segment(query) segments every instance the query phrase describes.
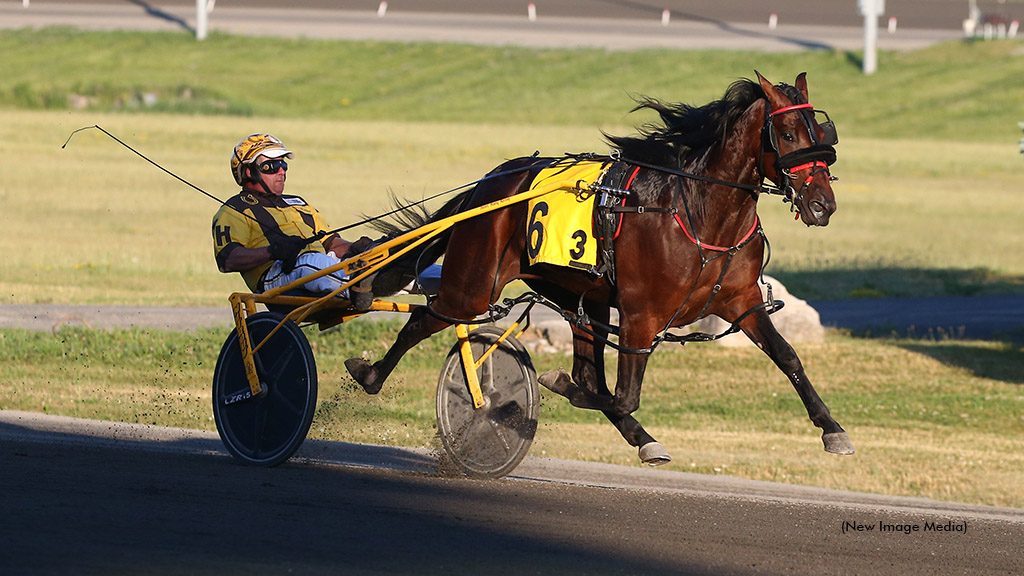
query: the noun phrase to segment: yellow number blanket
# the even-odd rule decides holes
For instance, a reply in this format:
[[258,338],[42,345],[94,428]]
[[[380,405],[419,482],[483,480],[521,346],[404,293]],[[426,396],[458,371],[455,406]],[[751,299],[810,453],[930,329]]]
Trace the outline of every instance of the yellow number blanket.
[[530,265],[543,263],[589,270],[597,266],[597,243],[594,237],[592,220],[596,194],[575,189],[576,183],[580,181],[590,183],[599,182],[609,162],[582,161],[566,158],[539,172],[531,185],[532,189],[562,180],[566,181],[566,187],[538,197],[529,201],[527,248]]

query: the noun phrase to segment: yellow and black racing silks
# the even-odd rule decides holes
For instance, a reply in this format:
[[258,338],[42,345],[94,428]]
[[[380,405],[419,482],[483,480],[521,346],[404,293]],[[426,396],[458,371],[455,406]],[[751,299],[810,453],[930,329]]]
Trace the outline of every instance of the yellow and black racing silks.
[[[214,216],[212,226],[215,254],[219,269],[223,272],[225,262],[231,251],[240,246],[251,248],[266,247],[277,234],[310,238],[320,232],[329,230],[329,227],[319,212],[300,197],[290,195],[272,196],[244,189],[225,203]],[[264,272],[271,266],[269,262],[241,274],[251,292],[259,292],[259,281]],[[311,242],[304,251],[325,252],[324,245],[328,245],[337,234],[332,234],[316,242]]]

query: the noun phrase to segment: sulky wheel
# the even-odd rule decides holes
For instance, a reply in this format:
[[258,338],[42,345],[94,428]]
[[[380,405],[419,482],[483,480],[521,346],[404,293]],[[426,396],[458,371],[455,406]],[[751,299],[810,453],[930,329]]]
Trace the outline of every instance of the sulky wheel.
[[[440,438],[450,463],[469,476],[498,478],[511,472],[527,454],[536,432],[540,398],[536,375],[527,351],[515,337],[509,337],[488,357],[477,371],[485,403],[481,409],[475,409],[465,380],[458,343],[451,349],[440,375],[437,396],[437,421]],[[502,335],[502,330],[488,325],[472,331],[469,336],[474,357],[478,358]]]
[[[215,368],[212,396],[215,421],[222,440],[232,456],[247,464],[263,466],[274,466],[288,459],[302,444],[310,427],[315,409],[317,393],[317,377],[313,353],[303,332],[295,323],[289,320],[255,353],[257,373],[264,390],[258,397],[248,397],[250,389],[246,376],[237,332],[233,331],[224,343]],[[248,317],[247,323],[252,345],[257,346],[285,318],[280,314],[265,312]]]

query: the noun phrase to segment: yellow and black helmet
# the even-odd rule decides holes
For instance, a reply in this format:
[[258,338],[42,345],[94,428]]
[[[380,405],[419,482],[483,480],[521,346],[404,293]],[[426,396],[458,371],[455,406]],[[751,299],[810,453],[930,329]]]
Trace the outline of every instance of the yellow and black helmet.
[[234,148],[230,163],[232,174],[237,184],[242,185],[253,178],[245,167],[251,164],[261,155],[270,159],[285,157],[291,159],[295,155],[285,147],[281,140],[269,134],[261,133],[255,133],[238,142]]

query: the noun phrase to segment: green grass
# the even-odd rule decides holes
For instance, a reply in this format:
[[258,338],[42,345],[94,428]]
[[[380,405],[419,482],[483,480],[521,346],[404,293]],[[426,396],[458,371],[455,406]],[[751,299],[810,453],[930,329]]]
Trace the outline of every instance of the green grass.
[[6,55],[0,69],[0,106],[39,109],[68,109],[69,98],[96,111],[144,111],[288,118],[593,126],[623,122],[629,107],[628,95],[643,94],[669,100],[700,104],[720,96],[729,82],[758,70],[776,82],[791,82],[801,70],[809,73],[812,101],[832,114],[844,135],[865,138],[924,138],[951,141],[1012,142],[1021,113],[1016,103],[1024,83],[1024,62],[1019,41],[956,42],[908,53],[880,53],[878,73],[864,77],[850,52],[769,53],[724,51],[682,52],[663,50],[612,52],[594,49],[540,49],[420,43],[350,42],[273,38],[273,59],[253,58],[253,38],[216,34],[196,43],[188,33],[90,32],[55,28],[0,32],[0,53]]
[[[643,405],[636,415],[676,458],[668,469],[988,504],[1024,507],[1018,481],[1024,470],[1024,376],[1024,350],[1006,344],[952,341],[864,340],[833,333],[825,343],[799,347],[810,377],[840,423],[848,430],[859,452],[848,458],[823,453],[819,436],[785,377],[758,350],[724,348],[712,345],[665,346],[652,356],[645,380]],[[58,333],[0,330],[0,409],[17,409],[95,419],[214,430],[209,390],[213,366],[228,329],[179,333],[133,329],[104,331],[64,327]],[[366,396],[347,375],[341,362],[352,355],[381,355],[400,327],[396,323],[355,322],[333,333],[308,332],[318,363],[320,399],[310,438],[434,448],[434,396],[437,374],[454,338],[448,331],[434,337],[410,352],[379,396]],[[577,409],[545,391],[542,396],[541,425],[532,455],[637,465],[636,454],[599,414]],[[536,353],[532,357],[539,372],[567,364],[568,356]]]

